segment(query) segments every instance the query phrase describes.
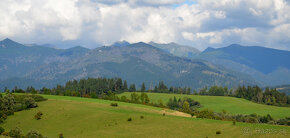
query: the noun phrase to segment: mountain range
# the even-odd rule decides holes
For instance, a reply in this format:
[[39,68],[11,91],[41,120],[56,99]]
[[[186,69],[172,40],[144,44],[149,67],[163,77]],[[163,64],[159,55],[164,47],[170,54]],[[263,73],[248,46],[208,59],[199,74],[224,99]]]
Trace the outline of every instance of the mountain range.
[[58,49],[42,46],[26,46],[8,39],[6,39],[0,42],[0,70],[1,80],[0,87],[7,87],[12,88],[16,86],[23,88],[31,85],[37,88],[46,87],[53,87],[59,84],[63,84],[68,80],[85,78],[90,77],[121,77],[131,83],[135,83],[139,86],[144,81],[148,89],[162,80],[167,84],[172,86],[189,87],[196,89],[207,86],[220,85],[231,87],[239,85],[251,85],[260,83],[249,76],[239,72],[229,70],[221,66],[215,65],[207,61],[199,59],[190,59],[186,57],[180,57],[163,49],[142,42],[131,44],[124,42],[109,46],[105,46],[90,50],[82,47],[75,47],[68,49]]
[[235,71],[244,73],[249,75],[265,85],[274,86],[272,85],[290,84],[290,51],[279,50],[257,46],[242,46],[237,44],[233,44],[226,47],[214,49],[215,48],[208,48],[204,51],[194,58],[203,59],[208,61],[217,65],[221,65],[224,67]]
[[0,88],[8,87],[12,88],[16,86],[23,88],[32,85],[37,88],[44,87],[53,87],[58,84],[63,84],[68,80],[85,78],[90,77],[121,77],[131,83],[135,83],[139,85],[144,81],[148,89],[160,81],[164,81],[168,85],[184,87],[189,87],[197,89],[207,86],[218,85],[233,87],[240,85],[251,85],[270,86],[281,85],[290,83],[290,52],[288,51],[267,48],[258,46],[243,46],[236,44],[221,48],[208,48],[202,52],[192,47],[174,43],[162,44],[151,42],[147,44],[142,42],[131,44],[126,41],[122,41],[116,42],[110,46],[105,46],[94,49],[89,49],[79,46],[74,47],[67,49],[58,49],[45,45],[39,45],[35,44],[27,45],[21,44],[9,39],[0,41]]

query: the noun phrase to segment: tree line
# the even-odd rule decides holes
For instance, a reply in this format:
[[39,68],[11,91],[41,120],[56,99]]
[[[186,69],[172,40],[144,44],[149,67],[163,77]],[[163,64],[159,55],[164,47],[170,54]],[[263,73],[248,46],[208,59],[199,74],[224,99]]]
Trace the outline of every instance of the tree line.
[[44,87],[39,90],[37,90],[31,86],[25,90],[19,89],[16,87],[11,91],[13,92],[22,93],[26,92],[33,93],[38,93],[45,94],[70,96],[87,97],[98,98],[113,92],[117,94],[124,92],[134,92],[138,91],[145,92],[166,93],[183,94],[209,95],[210,96],[230,96],[239,98],[243,98],[254,102],[259,103],[270,105],[281,106],[290,106],[290,97],[283,93],[281,93],[274,88],[269,88],[263,89],[258,86],[240,86],[235,89],[230,89],[226,87],[219,86],[205,87],[201,89],[197,92],[196,90],[192,91],[189,87],[169,87],[161,80],[157,85],[147,88],[143,82],[141,88],[137,89],[135,84],[128,84],[126,80],[122,80],[121,78],[88,78],[86,79],[68,81],[65,85],[58,85],[54,88],[49,89]]
[[[31,86],[27,87],[26,90],[20,89],[16,87],[12,90],[12,92],[19,93],[36,93],[52,95],[76,96],[83,97],[91,97],[96,98],[102,95],[103,94],[107,94],[110,92],[118,93],[127,92],[138,92],[136,91],[145,92],[155,92],[166,93],[187,94],[191,94],[191,89],[188,87],[180,88],[182,87],[168,87],[163,83],[165,82],[161,81],[154,87],[150,86],[148,89],[145,85],[145,83],[142,83],[141,88],[137,89],[136,85],[134,83],[132,84],[128,84],[126,80],[122,80],[121,78],[86,78],[88,79],[73,80],[69,81],[64,85],[57,85],[56,87],[52,88],[48,88],[44,87],[38,90]],[[7,89],[6,87],[4,91],[8,90]]]
[[208,89],[206,87],[200,90],[201,91],[197,94],[203,95],[218,96],[229,96],[246,99],[253,102],[265,104],[269,105],[282,106],[290,106],[290,96],[288,96],[284,93],[277,91],[277,89],[273,88],[265,88],[265,90],[263,90],[258,86],[250,86],[244,87],[246,86],[240,86],[236,89],[235,90],[231,89],[230,90],[226,87],[217,86],[213,86]]

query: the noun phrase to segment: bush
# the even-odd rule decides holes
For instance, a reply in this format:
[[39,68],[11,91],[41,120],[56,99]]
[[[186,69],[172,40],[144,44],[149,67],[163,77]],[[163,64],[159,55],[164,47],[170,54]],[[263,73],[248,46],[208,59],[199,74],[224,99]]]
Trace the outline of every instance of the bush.
[[132,118],[128,118],[127,122],[128,121],[132,121]]
[[0,134],[4,136],[9,136],[9,132],[5,131]]
[[121,96],[121,101],[124,102],[128,102],[128,100],[126,96]]
[[7,115],[5,114],[3,114],[1,118],[4,120],[8,119],[7,118]]
[[34,117],[35,119],[40,120],[43,114],[43,113],[39,111]]
[[236,125],[236,121],[233,121],[233,125]]
[[218,135],[221,134],[221,131],[216,131],[217,136]]
[[144,116],[140,116],[141,119],[144,119]]
[[6,131],[5,130],[4,128],[0,126],[0,134],[1,134]]
[[38,95],[31,95],[31,96],[36,102],[43,101],[48,100],[42,96]]
[[38,132],[34,130],[32,130],[28,132],[26,136],[26,138],[44,138],[44,136]]
[[60,133],[59,136],[59,138],[64,138],[63,133]]
[[119,105],[116,103],[111,103],[111,106],[117,107]]
[[15,138],[19,138],[23,136],[23,133],[21,129],[17,127],[15,128],[10,130],[9,135],[11,137]]
[[37,105],[35,101],[32,97],[25,97],[23,100],[23,104],[28,108],[33,108],[37,107]]

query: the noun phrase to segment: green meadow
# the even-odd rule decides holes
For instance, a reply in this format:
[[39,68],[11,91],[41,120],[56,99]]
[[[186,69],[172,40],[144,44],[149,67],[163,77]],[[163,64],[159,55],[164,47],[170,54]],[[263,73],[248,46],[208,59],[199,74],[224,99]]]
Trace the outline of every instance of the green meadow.
[[[230,113],[237,114],[250,114],[255,113],[259,115],[265,115],[269,114],[275,118],[282,118],[289,117],[290,115],[290,108],[288,107],[284,107],[272,106],[261,104],[256,103],[240,98],[221,96],[213,96],[191,95],[171,94],[157,93],[147,93],[151,101],[150,102],[156,103],[161,99],[165,105],[169,100],[169,99],[174,97],[178,98],[189,97],[199,102],[200,102],[203,107],[201,108],[207,108],[217,112],[222,112],[220,111],[225,110]],[[120,97],[124,95],[128,98],[130,98],[130,92],[126,92],[119,95]]]
[[[109,106],[112,101],[74,97],[43,95],[49,100],[38,103],[39,107],[18,112],[8,118],[1,126],[8,130],[17,127],[21,128],[26,133],[30,130],[36,130],[48,137],[57,137],[61,132],[66,137],[78,138],[81,137],[222,137],[262,137],[270,137],[289,137],[290,131],[290,127],[284,126],[261,124],[237,123],[234,125],[229,121],[223,121],[185,117],[181,114],[174,114],[176,111],[143,105],[118,102],[118,107]],[[43,113],[42,119],[38,120],[34,119],[34,115],[40,111]],[[221,131],[221,134],[217,135],[215,131]],[[133,121],[126,121],[131,117]],[[139,118],[144,115],[143,119]],[[153,97],[151,93],[149,97]],[[166,116],[162,116],[164,112]]]

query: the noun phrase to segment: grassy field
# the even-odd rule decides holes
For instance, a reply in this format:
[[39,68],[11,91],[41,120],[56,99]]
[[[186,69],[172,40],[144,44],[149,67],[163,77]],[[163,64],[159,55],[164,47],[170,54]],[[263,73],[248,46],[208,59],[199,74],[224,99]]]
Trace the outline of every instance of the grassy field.
[[[115,107],[110,106],[111,101],[73,97],[57,96],[44,96],[50,100],[38,103],[39,107],[33,109],[17,112],[14,116],[9,116],[5,123],[0,125],[8,130],[17,126],[21,128],[26,133],[30,130],[36,130],[48,137],[57,137],[58,133],[63,133],[65,137],[207,137],[270,137],[289,137],[290,131],[290,127],[284,126],[279,126],[260,124],[237,123],[234,127],[233,122],[202,119],[198,119],[187,117],[168,115],[173,113],[176,111],[164,111],[163,109],[159,108],[142,105],[117,102],[119,106]],[[39,111],[43,112],[43,116],[42,119],[38,120],[33,119],[34,115]],[[216,135],[216,131],[221,131],[221,135]],[[130,123],[127,119],[131,117],[133,119]],[[167,112],[165,116],[162,115],[163,112]],[[139,117],[144,115],[144,120]]]
[[[255,113],[259,115],[265,115],[269,114],[275,118],[282,118],[289,117],[290,115],[290,108],[288,107],[283,107],[271,106],[260,104],[255,103],[244,99],[232,97],[218,96],[211,96],[191,95],[172,94],[152,93],[147,93],[149,97],[152,102],[157,102],[160,98],[164,103],[168,102],[170,98],[177,97],[175,98],[189,97],[195,100],[200,102],[203,107],[203,108],[207,108],[217,112],[221,112],[223,109],[231,113],[236,114],[248,114]],[[126,92],[119,95],[117,96],[120,96],[124,95],[128,98],[130,98],[130,92]]]

